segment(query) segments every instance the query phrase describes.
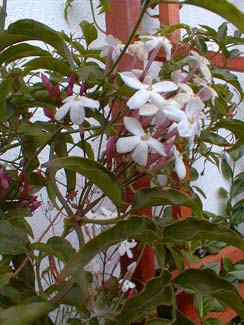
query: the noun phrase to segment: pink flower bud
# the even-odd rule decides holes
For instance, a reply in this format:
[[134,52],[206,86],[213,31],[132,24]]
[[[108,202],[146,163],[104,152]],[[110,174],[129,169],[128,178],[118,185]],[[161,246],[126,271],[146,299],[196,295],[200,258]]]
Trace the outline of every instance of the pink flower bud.
[[0,181],[1,182],[1,186],[4,191],[7,191],[9,188],[9,183],[5,177],[3,177]]
[[28,193],[29,187],[30,186],[29,182],[25,182],[24,185],[23,190],[21,192],[19,197],[20,201],[23,201]]
[[206,101],[210,99],[212,96],[212,94],[209,88],[208,87],[205,87],[201,88],[198,94],[202,101]]
[[73,94],[73,90],[75,78],[74,74],[72,74],[69,79],[68,86],[66,90],[67,95],[70,96]]
[[18,182],[21,183],[25,180],[26,176],[26,172],[23,172],[19,175]]
[[49,93],[50,97],[53,97],[53,91],[52,86],[50,82],[50,81],[46,75],[42,74],[41,75],[42,82],[45,88]]
[[81,96],[84,95],[84,94],[86,90],[86,83],[84,82],[82,82],[82,84],[80,88],[80,94]]
[[59,85],[55,85],[54,88],[53,93],[54,91],[54,99],[59,102],[61,101],[61,94],[60,90]]
[[128,299],[132,298],[134,294],[135,290],[135,288],[130,288],[132,289],[129,289],[127,297],[128,297]]
[[44,115],[52,120],[55,120],[54,116],[51,111],[47,108],[43,108],[44,114]]

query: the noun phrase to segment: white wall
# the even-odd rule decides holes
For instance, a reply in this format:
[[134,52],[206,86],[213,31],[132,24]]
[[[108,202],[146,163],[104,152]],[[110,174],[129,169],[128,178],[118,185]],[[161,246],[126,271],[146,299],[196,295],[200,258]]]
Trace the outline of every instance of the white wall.
[[[84,0],[74,0],[72,6],[68,12],[68,17],[69,23],[66,22],[64,18],[64,10],[65,0],[8,0],[6,26],[19,19],[30,18],[37,20],[48,25],[57,30],[63,30],[68,33],[71,32],[76,34],[79,33],[79,23],[84,19],[91,20],[91,12],[88,1]],[[207,170],[199,186],[208,193],[208,199],[205,203],[205,208],[220,214],[223,206],[218,197],[218,188],[221,184],[218,171],[212,166],[208,166]],[[222,18],[205,10],[192,6],[185,5],[181,10],[181,21],[190,25],[195,26],[199,24],[205,24],[216,28],[223,22]],[[45,221],[44,217],[42,222],[38,221],[35,225],[35,229],[39,232],[43,229]],[[105,24],[104,17],[101,15],[97,17],[98,24],[104,29]],[[233,0],[232,2],[244,10],[244,2],[241,0]],[[95,6],[100,2],[98,1],[93,1]],[[244,77],[240,76],[243,83]],[[148,24],[147,21],[144,26]]]

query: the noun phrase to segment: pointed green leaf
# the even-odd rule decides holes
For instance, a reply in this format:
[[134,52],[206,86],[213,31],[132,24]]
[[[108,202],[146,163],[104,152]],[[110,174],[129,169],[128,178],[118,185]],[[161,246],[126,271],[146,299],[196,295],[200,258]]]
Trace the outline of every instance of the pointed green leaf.
[[25,65],[24,73],[27,74],[29,71],[42,69],[49,70],[60,73],[62,75],[66,76],[70,76],[74,71],[63,61],[62,60],[47,56],[39,58],[36,58],[27,62]]
[[73,66],[73,62],[71,54],[68,48],[62,38],[58,32],[43,24],[34,20],[28,19],[22,19],[24,20],[19,20],[9,25],[8,30],[1,33],[0,36],[0,50],[2,50],[13,44],[19,43],[23,41],[31,40],[35,40],[42,41],[50,45],[56,49],[59,54],[69,62],[70,66],[74,67]]
[[132,206],[133,210],[138,210],[153,206],[174,205],[186,206],[190,207],[200,214],[201,214],[201,210],[197,204],[190,198],[180,191],[170,188],[165,188],[156,187],[152,188],[147,188],[141,189],[136,192],[135,199]]
[[53,308],[51,305],[45,302],[36,302],[31,304],[23,305],[17,305],[4,310],[4,311],[0,312],[0,321],[1,325],[23,325],[23,324],[27,325],[41,317],[48,314]]
[[121,207],[123,204],[123,190],[121,184],[116,176],[109,170],[104,167],[104,166],[93,160],[77,157],[69,157],[65,158],[58,158],[51,161],[46,164],[47,167],[55,168],[56,169],[65,168],[79,173],[87,178],[94,184],[101,189],[104,193],[117,207]]
[[167,271],[163,271],[161,276],[152,279],[148,281],[143,291],[137,294],[127,301],[119,314],[115,318],[113,321],[108,322],[109,325],[128,325],[132,322],[142,320],[146,316],[150,314],[157,306],[162,305],[173,305],[173,292],[170,283],[171,274]]
[[188,269],[176,277],[173,282],[178,287],[195,292],[203,296],[211,296],[221,301],[222,301],[228,305],[239,314],[241,318],[244,318],[244,302],[240,296],[237,290],[233,284],[217,275],[213,270],[209,269],[198,270],[194,269]]
[[165,242],[173,243],[177,244],[188,241],[195,240],[212,240],[224,242],[230,245],[232,245],[244,250],[244,243],[241,238],[237,233],[222,225],[212,223],[206,220],[190,217],[182,221],[178,221],[165,227],[162,232],[162,235]]
[[28,242],[28,238],[25,230],[21,228],[15,227],[14,224],[16,224],[16,220],[13,221],[13,224],[8,221],[4,220],[0,220],[0,254],[9,254],[13,255],[18,254],[25,253],[27,250],[26,246]]
[[244,14],[237,7],[227,0],[181,0],[180,3],[183,4],[188,4],[198,6],[211,11],[221,16],[232,23],[237,27],[243,32],[244,32]]
[[80,270],[86,265],[100,252],[104,250],[112,245],[123,241],[129,238],[134,239],[138,234],[143,239],[143,233],[149,230],[156,231],[156,227],[153,221],[149,218],[140,216],[141,217],[131,217],[130,219],[117,222],[116,225],[106,230],[85,244],[80,250],[66,265],[62,275],[65,276],[75,273]]
[[97,40],[98,34],[96,28],[95,28],[93,23],[88,23],[90,22],[83,20],[80,24],[80,26],[82,30],[83,35],[87,44],[88,45],[90,45],[96,38]]
[[25,57],[40,56],[46,56],[50,55],[50,57],[51,57],[50,53],[36,46],[24,43],[20,44],[14,45],[10,47],[0,54],[0,65],[4,64],[3,63],[7,64],[9,63]]

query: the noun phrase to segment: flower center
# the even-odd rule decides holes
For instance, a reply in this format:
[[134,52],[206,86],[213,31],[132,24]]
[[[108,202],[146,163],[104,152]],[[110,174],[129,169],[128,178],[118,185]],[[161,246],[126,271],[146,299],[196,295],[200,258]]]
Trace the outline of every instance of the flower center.
[[76,94],[74,98],[74,101],[79,101],[80,99],[80,95]]
[[188,118],[188,122],[191,124],[194,124],[195,122],[195,120],[193,116],[192,118]]
[[148,141],[150,138],[150,134],[149,133],[145,133],[141,138],[141,140],[146,141]]

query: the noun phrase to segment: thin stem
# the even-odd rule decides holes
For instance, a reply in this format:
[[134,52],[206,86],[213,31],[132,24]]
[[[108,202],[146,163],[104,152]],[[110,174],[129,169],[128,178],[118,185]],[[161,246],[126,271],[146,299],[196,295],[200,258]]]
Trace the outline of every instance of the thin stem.
[[[63,209],[63,206],[58,212],[53,219],[49,224],[45,230],[43,232],[37,241],[38,242],[40,242],[44,237],[56,221],[57,219],[61,213]],[[31,256],[27,255],[15,272],[13,274],[12,278],[15,279],[21,271],[24,268],[28,261],[30,257]]]
[[104,34],[106,34],[106,31],[101,28],[98,24],[96,20],[96,17],[94,9],[93,2],[92,0],[89,0],[92,14],[92,16],[94,24],[98,30]]

